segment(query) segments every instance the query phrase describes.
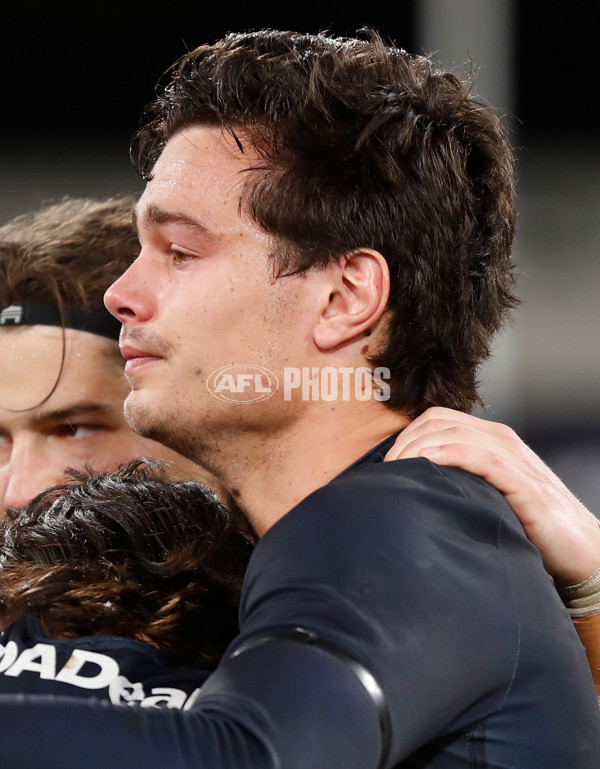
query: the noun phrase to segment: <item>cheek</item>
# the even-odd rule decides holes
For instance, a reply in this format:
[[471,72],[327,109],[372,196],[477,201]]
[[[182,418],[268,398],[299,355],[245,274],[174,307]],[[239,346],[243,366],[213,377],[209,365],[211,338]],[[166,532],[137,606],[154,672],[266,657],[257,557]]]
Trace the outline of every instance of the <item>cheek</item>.
[[128,441],[117,434],[113,434],[110,436],[105,436],[97,442],[93,452],[91,450],[88,461],[93,462],[94,469],[98,471],[113,471],[120,465],[137,455],[131,451]]
[[36,474],[38,478],[43,479],[42,489],[63,482],[67,469],[71,468],[76,469],[82,469],[89,459],[88,453],[85,449],[72,446],[58,446],[54,445],[53,450],[45,453],[44,460],[38,464],[39,469]]
[[116,432],[106,439],[101,448],[102,452],[98,459],[97,465],[100,469],[113,470],[119,466],[139,457],[151,458],[157,456],[156,446],[153,442],[138,436],[131,430],[124,426],[122,430]]
[[10,442],[6,442],[0,441],[0,467],[1,467],[9,463],[11,452],[11,446]]
[[59,446],[55,446],[50,461],[46,463],[46,470],[48,474],[53,473],[59,480],[69,466],[78,470],[89,467],[94,471],[102,471],[115,469],[116,464],[120,463],[120,453],[127,453],[126,445],[118,432],[114,433],[100,433],[88,439],[65,441]]

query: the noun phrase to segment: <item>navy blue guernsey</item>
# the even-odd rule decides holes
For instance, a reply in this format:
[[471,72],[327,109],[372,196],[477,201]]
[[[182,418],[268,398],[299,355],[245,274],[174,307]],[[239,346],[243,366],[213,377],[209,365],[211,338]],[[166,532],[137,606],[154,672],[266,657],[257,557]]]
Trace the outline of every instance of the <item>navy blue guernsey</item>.
[[41,630],[39,618],[27,614],[0,634],[0,694],[15,693],[51,694],[106,699],[114,704],[147,707],[190,708],[210,671],[186,666],[177,658],[145,642],[123,637],[94,635],[76,638],[58,639],[48,638]]
[[600,765],[600,713],[584,651],[538,555],[506,501],[489,484],[461,470],[438,467],[423,459],[382,463],[392,437],[295,507],[266,533],[255,549],[247,571],[240,610],[241,631],[189,710],[130,707],[77,698],[6,695],[0,697],[0,766],[9,769],[155,769],[448,769],[597,769]]

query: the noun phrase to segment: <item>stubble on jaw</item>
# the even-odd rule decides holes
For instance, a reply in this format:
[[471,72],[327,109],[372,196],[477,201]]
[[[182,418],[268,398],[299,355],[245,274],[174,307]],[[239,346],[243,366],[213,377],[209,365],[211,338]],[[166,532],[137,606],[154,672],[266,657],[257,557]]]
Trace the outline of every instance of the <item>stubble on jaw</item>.
[[161,413],[145,404],[136,402],[135,388],[125,400],[124,409],[125,419],[129,427],[141,437],[156,441],[186,458],[219,478],[219,473],[213,469],[216,463],[213,458],[215,454],[220,454],[219,442],[215,433],[209,426],[207,421],[199,421],[192,413],[190,408],[177,408],[167,413]]

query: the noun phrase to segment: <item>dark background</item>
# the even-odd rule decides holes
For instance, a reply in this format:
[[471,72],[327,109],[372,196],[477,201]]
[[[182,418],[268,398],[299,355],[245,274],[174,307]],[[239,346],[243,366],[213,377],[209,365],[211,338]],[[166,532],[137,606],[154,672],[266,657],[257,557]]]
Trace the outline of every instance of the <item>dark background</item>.
[[[89,137],[127,139],[136,127],[143,105],[152,98],[154,83],[168,66],[187,49],[222,36],[227,32],[266,27],[312,32],[327,30],[338,35],[351,35],[364,25],[378,29],[385,37],[414,52],[420,52],[415,30],[415,12],[419,0],[374,3],[371,12],[354,4],[336,5],[328,13],[326,4],[317,11],[301,3],[288,4],[294,8],[266,10],[263,3],[233,3],[209,4],[172,0],[150,9],[147,4],[107,1],[96,4],[60,1],[46,4],[24,0],[4,10],[0,35],[0,71],[2,75],[2,135],[8,139],[38,138],[43,131],[50,140],[78,140],[83,133]],[[557,138],[589,136],[597,129],[595,120],[597,87],[593,73],[597,63],[597,27],[592,0],[528,0],[521,2],[513,1],[515,22],[516,108],[524,140],[539,132]]]

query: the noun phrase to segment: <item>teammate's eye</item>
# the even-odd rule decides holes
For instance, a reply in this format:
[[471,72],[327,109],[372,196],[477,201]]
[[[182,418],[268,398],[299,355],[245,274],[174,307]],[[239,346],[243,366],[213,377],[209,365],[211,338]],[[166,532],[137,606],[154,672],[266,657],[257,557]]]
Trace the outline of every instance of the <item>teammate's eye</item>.
[[83,439],[88,437],[103,429],[103,426],[98,424],[80,423],[65,423],[55,427],[55,434],[60,437]]

